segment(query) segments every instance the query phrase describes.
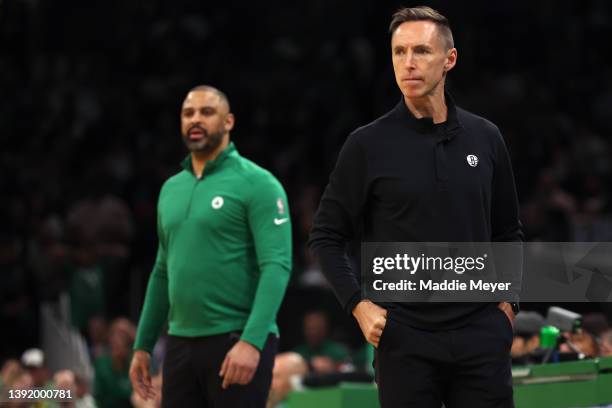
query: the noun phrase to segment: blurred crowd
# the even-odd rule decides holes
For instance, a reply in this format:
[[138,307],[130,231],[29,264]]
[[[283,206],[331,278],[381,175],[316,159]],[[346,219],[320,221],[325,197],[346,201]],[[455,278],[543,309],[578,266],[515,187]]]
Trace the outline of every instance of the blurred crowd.
[[[19,359],[10,358],[4,362],[0,371],[0,400],[8,401],[7,407],[31,407],[31,401],[8,398],[9,390],[43,389],[48,390],[71,390],[70,398],[59,401],[46,401],[35,406],[46,408],[75,408],[120,407],[153,408],[160,407],[162,384],[161,366],[165,347],[165,337],[160,338],[154,350],[152,379],[154,397],[144,401],[132,389],[128,375],[132,344],[134,340],[135,327],[127,318],[118,318],[113,320],[108,328],[104,328],[99,342],[90,344],[88,351],[94,368],[92,379],[78,369],[51,369],[41,348],[32,348],[24,351]],[[280,353],[276,357],[268,404],[270,408],[280,406],[290,392],[308,387],[332,386],[342,381],[369,382],[373,381],[372,352],[371,346],[364,344],[357,348],[352,348],[335,338],[328,314],[321,309],[310,309],[302,318],[302,342],[291,349]],[[511,351],[513,364],[522,365],[612,357],[612,330],[606,316],[601,313],[590,313],[580,317],[581,325],[573,330],[561,332],[555,342],[553,359],[545,361],[547,345],[541,344],[543,328],[550,323],[537,311],[521,311],[514,323],[514,338]]]
[[[47,358],[48,353],[38,348],[30,348],[23,352],[20,359],[10,358],[4,361],[0,374],[0,401],[4,401],[3,407],[70,408],[120,407],[155,408],[161,407],[161,374],[155,372],[152,380],[156,394],[154,399],[143,401],[132,390],[128,375],[135,332],[135,327],[127,318],[117,318],[111,322],[110,327],[104,329],[101,338],[89,348],[89,355],[93,368],[93,377],[77,368],[52,368]],[[31,398],[19,398],[11,392],[35,390],[66,391],[71,393],[56,396],[45,401],[35,401]],[[61,350],[65,353],[70,353],[70,350]]]
[[[0,1],[0,173],[0,280],[0,324],[3,329],[0,361],[8,361],[11,381],[33,381],[26,368],[13,364],[27,348],[43,347],[45,333],[66,332],[84,339],[92,368],[111,346],[116,331],[130,337],[133,329],[113,329],[118,319],[132,326],[137,320],[156,245],[156,199],[163,180],[179,170],[178,164],[185,154],[179,135],[179,106],[187,90],[200,82],[215,85],[227,93],[238,122],[232,136],[241,154],[274,172],[288,191],[294,228],[295,268],[289,296],[296,290],[320,290],[327,285],[305,244],[312,218],[336,155],[348,133],[390,109],[399,99],[391,69],[386,30],[390,15],[400,4],[389,1],[355,3],[340,1],[246,3],[233,0],[214,5],[193,0],[88,4],[73,0],[60,2]],[[568,0],[560,2],[473,2],[468,5],[442,1],[425,2],[450,17],[460,60],[448,85],[459,105],[495,122],[503,132],[512,157],[527,240],[551,241],[612,241],[612,121],[612,75],[607,41],[612,35],[612,6],[609,2]],[[311,370],[335,369],[360,357],[349,357],[359,344],[315,343],[295,349]],[[285,319],[281,350],[293,350],[302,340],[300,318]],[[91,373],[74,373],[59,378],[77,389]],[[332,335],[341,340],[352,337],[345,315]],[[312,332],[305,327],[327,326],[315,313],[304,320],[304,334]],[[324,311],[337,316],[338,310]]]
[[[612,329],[609,324],[607,317],[602,313],[594,312],[585,314],[582,318],[582,325],[575,330],[562,332],[557,340],[558,348],[555,358],[545,362],[569,361],[583,359],[591,359],[599,357],[612,357]],[[544,352],[541,342],[542,334],[542,328],[546,326],[547,320],[539,313],[535,311],[520,312],[514,324],[514,338],[511,353],[514,365],[538,364],[543,362]]]

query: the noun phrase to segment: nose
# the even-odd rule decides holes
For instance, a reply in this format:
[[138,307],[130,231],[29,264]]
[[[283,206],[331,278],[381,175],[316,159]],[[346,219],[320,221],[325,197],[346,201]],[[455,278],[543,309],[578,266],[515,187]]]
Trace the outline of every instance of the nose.
[[410,70],[415,68],[414,59],[414,52],[413,54],[412,50],[408,50],[405,55],[404,66],[406,68]]
[[191,118],[191,124],[193,125],[202,123],[203,115],[199,112],[196,111]]

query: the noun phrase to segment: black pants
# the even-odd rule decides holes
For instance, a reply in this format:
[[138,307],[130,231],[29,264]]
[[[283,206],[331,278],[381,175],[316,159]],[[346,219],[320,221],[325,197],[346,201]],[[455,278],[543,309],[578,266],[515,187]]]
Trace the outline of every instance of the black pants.
[[381,408],[411,407],[426,408],[440,408],[443,402],[446,408],[514,408],[513,397],[510,350],[513,338],[513,332],[511,324],[505,313],[494,306],[483,311],[468,325],[458,329],[445,331],[424,331],[393,321],[393,315],[389,316],[377,350],[375,364]]
[[268,397],[278,340],[275,335],[270,334],[261,353],[258,367],[252,381],[246,385],[231,384],[226,390],[221,389],[222,379],[219,375],[222,363],[228,351],[239,339],[240,333],[228,333],[220,335],[192,338],[169,336],[163,366],[162,407],[167,408],[177,408],[208,407],[212,408],[241,407],[264,408]]

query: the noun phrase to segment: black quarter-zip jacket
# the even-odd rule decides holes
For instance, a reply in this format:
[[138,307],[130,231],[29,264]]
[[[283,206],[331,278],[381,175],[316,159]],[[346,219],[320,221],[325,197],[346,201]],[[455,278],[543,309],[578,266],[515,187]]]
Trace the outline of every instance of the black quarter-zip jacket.
[[[447,122],[434,124],[431,118],[416,118],[408,109],[403,98],[394,109],[371,123],[356,130],[349,135],[340,153],[314,219],[309,245],[318,257],[323,271],[344,308],[349,313],[361,299],[360,272],[353,270],[346,253],[347,243],[357,239],[366,242],[465,242],[522,241],[522,234],[518,214],[518,202],[512,169],[508,153],[499,129],[490,121],[457,107],[450,95],[446,92]],[[462,326],[488,304],[482,303],[381,303],[392,315],[395,320],[426,330],[444,330]]]

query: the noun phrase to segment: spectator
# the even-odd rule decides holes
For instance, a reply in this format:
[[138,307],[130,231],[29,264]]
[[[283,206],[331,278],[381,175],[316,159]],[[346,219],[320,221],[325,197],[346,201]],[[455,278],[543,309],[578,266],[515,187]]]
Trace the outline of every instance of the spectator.
[[322,311],[311,311],[304,316],[303,323],[303,333],[305,342],[294,349],[294,351],[300,354],[308,363],[314,372],[319,373],[326,373],[335,371],[338,365],[347,361],[350,356],[346,347],[339,343],[334,341],[329,338],[329,324],[327,315]]
[[130,244],[133,234],[133,226],[132,215],[127,205],[122,198],[114,194],[111,190],[112,183],[105,171],[96,169],[87,176],[85,188],[89,190],[88,196],[76,202],[67,216],[68,226],[73,236],[80,242],[87,242],[91,244],[87,247],[95,253],[95,263],[99,265],[104,275],[104,284],[101,293],[105,314],[115,316],[121,313],[121,309],[126,307],[125,302],[126,286],[126,263],[130,255]]
[[577,353],[580,359],[585,358],[596,358],[599,354],[599,350],[598,345],[593,335],[583,329],[575,333],[565,334],[566,341],[560,345],[560,351],[563,353]]
[[79,241],[78,245],[73,248],[73,263],[69,268],[69,284],[68,288],[70,297],[71,315],[71,319],[72,325],[83,333],[87,333],[90,339],[92,334],[86,332],[89,328],[91,319],[97,319],[102,318],[105,314],[105,293],[104,270],[98,259],[92,244],[85,241]]
[[12,384],[16,377],[21,374],[22,370],[21,366],[18,360],[10,359],[5,361],[0,372],[0,399],[4,395],[3,392],[7,389],[7,385]]
[[511,350],[511,353],[513,364],[527,364],[531,362],[530,354],[534,352],[539,346],[539,338],[540,330],[544,323],[544,319],[543,316],[536,312],[524,311],[517,315],[514,326],[515,333]]
[[94,360],[98,357],[107,352],[108,336],[108,329],[106,320],[100,317],[94,317],[89,320],[88,326],[89,342],[89,349],[92,360]]
[[21,362],[23,366],[31,376],[33,382],[33,386],[39,388],[53,388],[53,383],[51,382],[49,369],[46,365],[43,351],[37,348],[36,348],[26,350],[22,355]]
[[28,371],[24,370],[20,370],[13,379],[13,381],[6,384],[5,389],[4,395],[2,395],[3,399],[9,401],[2,407],[11,408],[31,408],[31,400],[25,399],[8,399],[8,395],[6,393],[7,390],[28,390],[34,388],[34,380],[32,376]]
[[599,312],[595,312],[591,313],[587,313],[582,316],[582,328],[596,337],[599,337],[604,332],[610,328],[608,321],[606,317],[603,313]]
[[601,334],[599,338],[599,353],[600,357],[612,357],[612,329],[608,329]]
[[75,408],[89,408],[91,407],[96,408],[96,404],[90,390],[90,385],[86,378],[79,372],[74,373],[76,400],[76,404]]
[[96,359],[94,364],[95,368],[94,397],[99,408],[112,408],[131,407],[130,400],[132,390],[128,374],[131,355],[131,351],[135,336],[135,327],[130,321],[124,318],[118,318],[111,323],[109,331],[109,352],[104,354]]
[[87,383],[83,377],[69,370],[61,370],[54,374],[53,379],[57,390],[71,390],[71,398],[60,402],[60,408],[96,408],[95,402],[92,396],[89,392],[89,388]]
[[294,388],[292,384],[294,376],[303,377],[308,373],[308,365],[302,356],[295,352],[287,352],[276,355],[273,373],[273,377],[269,396],[267,404],[267,408],[272,408],[277,406]]

